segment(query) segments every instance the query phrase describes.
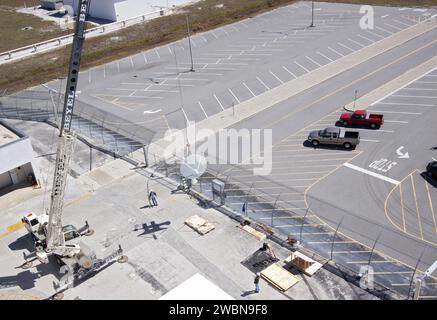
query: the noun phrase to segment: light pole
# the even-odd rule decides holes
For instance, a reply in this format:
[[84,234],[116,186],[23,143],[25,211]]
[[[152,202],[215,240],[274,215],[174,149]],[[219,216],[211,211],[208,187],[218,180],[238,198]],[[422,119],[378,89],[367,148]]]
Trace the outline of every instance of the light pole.
[[311,11],[312,17],[312,21],[310,27],[314,27],[314,1],[312,1],[312,13]]
[[194,69],[193,57],[192,52],[191,40],[190,31],[189,18],[187,14],[186,18],[187,26],[187,30],[189,45],[190,57],[191,63],[191,67],[190,71],[192,72],[196,71]]

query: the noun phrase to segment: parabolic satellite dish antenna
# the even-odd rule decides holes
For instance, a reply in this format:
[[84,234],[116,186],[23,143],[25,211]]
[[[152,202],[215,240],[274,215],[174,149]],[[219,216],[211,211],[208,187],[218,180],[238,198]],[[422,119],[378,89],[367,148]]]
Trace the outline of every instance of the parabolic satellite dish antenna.
[[198,154],[192,154],[185,158],[184,162],[181,164],[180,168],[180,172],[183,177],[187,179],[191,179],[192,184],[198,183],[197,182],[197,178],[199,177],[206,171],[207,167],[207,160],[202,156]]
[[74,15],[74,10],[72,6],[68,5],[64,5],[64,9],[67,15],[71,17],[75,16]]

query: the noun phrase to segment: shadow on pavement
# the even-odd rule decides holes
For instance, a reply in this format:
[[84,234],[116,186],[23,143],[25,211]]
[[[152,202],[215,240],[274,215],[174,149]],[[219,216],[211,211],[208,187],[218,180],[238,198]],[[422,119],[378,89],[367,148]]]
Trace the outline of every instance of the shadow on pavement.
[[431,185],[435,188],[437,188],[437,180],[432,177],[428,172],[425,171],[420,174],[430,185]]
[[35,250],[34,243],[32,240],[31,236],[28,234],[26,234],[18,238],[8,245],[9,249],[13,251],[24,250],[24,249],[30,252],[34,251]]
[[305,140],[302,145],[305,147],[310,148],[319,149],[332,150],[336,150],[351,151],[355,149],[355,147],[351,147],[350,149],[346,149],[341,145],[322,145],[320,144],[316,147],[311,144],[308,140]]

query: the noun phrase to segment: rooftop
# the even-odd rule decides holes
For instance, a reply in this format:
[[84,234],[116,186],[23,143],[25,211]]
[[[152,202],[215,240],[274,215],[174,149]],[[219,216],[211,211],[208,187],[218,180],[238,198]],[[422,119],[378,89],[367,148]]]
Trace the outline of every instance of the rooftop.
[[9,143],[20,139],[20,137],[15,133],[8,128],[2,123],[0,121],[0,147]]

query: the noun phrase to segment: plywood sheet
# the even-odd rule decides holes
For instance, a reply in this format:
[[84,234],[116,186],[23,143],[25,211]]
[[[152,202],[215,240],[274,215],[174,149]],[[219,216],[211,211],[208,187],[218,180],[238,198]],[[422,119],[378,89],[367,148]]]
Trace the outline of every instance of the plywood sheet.
[[194,215],[185,220],[185,224],[186,224],[202,235],[206,234],[207,233],[216,228],[215,227],[215,226],[203,218],[197,215]]
[[283,291],[287,291],[291,287],[297,283],[299,279],[289,272],[283,268],[277,263],[275,263],[264,269],[261,273],[262,278],[264,279],[280,290]]
[[255,237],[259,240],[262,241],[266,239],[266,235],[265,234],[261,232],[256,230],[248,225],[240,226],[240,228],[244,230],[250,234]]

